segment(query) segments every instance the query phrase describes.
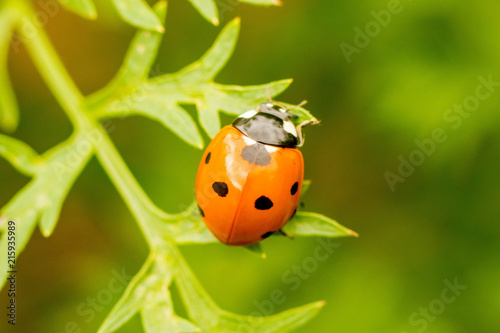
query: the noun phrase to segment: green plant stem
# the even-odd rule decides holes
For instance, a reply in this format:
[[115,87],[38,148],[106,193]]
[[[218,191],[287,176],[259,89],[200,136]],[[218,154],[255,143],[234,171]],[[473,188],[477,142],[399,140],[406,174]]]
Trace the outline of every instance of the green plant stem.
[[[109,137],[102,127],[87,115],[83,110],[84,98],[74,83],[57,55],[39,22],[35,23],[29,21],[35,34],[24,39],[25,44],[38,70],[54,95],[55,95],[61,105],[75,127],[75,131],[98,131],[102,140],[95,148],[97,156],[102,166],[114,184],[136,219],[150,247],[155,248],[159,246],[161,240],[158,233],[148,221],[148,209],[154,209],[158,210],[137,182],[123,160]],[[22,5],[26,21],[31,17],[36,17],[32,8],[27,5]]]
[[144,205],[146,201],[153,205],[128,168],[106,133],[101,130],[103,137],[103,142],[96,147],[96,153],[100,163],[105,170],[136,219],[140,226],[151,248],[156,248],[162,245],[163,240],[147,218],[152,214],[148,214]]

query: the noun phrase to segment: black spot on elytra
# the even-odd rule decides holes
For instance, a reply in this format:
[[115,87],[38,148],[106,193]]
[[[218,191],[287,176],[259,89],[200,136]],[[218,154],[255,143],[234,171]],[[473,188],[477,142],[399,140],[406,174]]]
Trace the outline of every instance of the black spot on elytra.
[[255,208],[259,210],[267,210],[273,207],[273,202],[268,198],[264,196],[260,196],[255,202]]
[[262,235],[261,236],[262,239],[265,239],[269,237],[273,234],[274,234],[274,231],[269,231],[267,232]]
[[205,162],[205,164],[208,164],[210,160],[211,156],[211,152],[209,152],[206,157]]
[[296,194],[296,193],[298,189],[298,182],[295,182],[291,188],[291,193],[292,195]]
[[202,217],[205,217],[205,215],[203,211],[199,205],[198,206],[199,212]]
[[225,197],[228,193],[228,187],[226,183],[222,182],[214,182],[212,185],[212,187],[217,194],[221,197]]
[[265,166],[269,164],[271,160],[271,156],[263,144],[258,143],[247,146],[243,149],[241,154],[242,158],[251,163],[253,163],[258,165]]

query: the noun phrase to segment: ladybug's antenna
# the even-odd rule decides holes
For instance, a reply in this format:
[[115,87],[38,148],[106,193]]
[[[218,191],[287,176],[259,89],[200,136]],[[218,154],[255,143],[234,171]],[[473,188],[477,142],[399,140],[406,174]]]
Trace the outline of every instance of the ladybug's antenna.
[[299,108],[307,103],[307,100],[304,100],[297,105],[293,106],[287,109],[289,109],[289,110],[297,108]]
[[299,143],[298,143],[297,147],[301,147],[304,143],[304,136],[302,132],[302,128],[309,125],[315,125],[320,123],[320,121],[315,118],[311,118],[313,119],[307,120],[299,124],[296,128],[297,128],[298,138]]
[[302,102],[297,105],[292,106],[288,107],[282,104],[280,104],[276,102],[273,103],[277,105],[288,111],[289,110],[290,110],[294,109],[299,108],[307,103],[306,99],[305,101],[304,99]]

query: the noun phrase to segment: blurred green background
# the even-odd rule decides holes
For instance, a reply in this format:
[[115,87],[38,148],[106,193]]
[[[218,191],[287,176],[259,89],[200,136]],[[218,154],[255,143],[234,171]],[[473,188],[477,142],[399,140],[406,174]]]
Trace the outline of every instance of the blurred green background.
[[[231,0],[219,0],[223,25],[237,15],[242,17],[242,30],[234,56],[218,77],[219,83],[256,84],[292,77],[295,83],[277,99],[295,104],[307,98],[307,107],[323,124],[306,130],[307,140],[302,150],[306,165],[306,177],[314,182],[304,200],[305,210],[321,212],[360,233],[359,239],[336,239],[337,248],[292,289],[290,270],[307,262],[319,244],[317,238],[286,239],[274,236],[262,244],[269,257],[264,261],[242,250],[217,244],[181,247],[184,254],[205,288],[223,308],[242,314],[253,313],[275,288],[283,291],[287,301],[275,305],[276,312],[317,300],[327,300],[327,305],[318,316],[297,332],[382,332],[473,333],[500,332],[499,166],[500,90],[498,86],[469,113],[447,122],[448,109],[474,99],[480,76],[500,83],[500,4],[496,1],[467,2],[420,0],[403,0],[388,24],[377,31],[372,11],[387,10],[390,1],[312,1],[284,0],[283,7],[265,8],[241,4]],[[116,271],[134,275],[147,257],[146,243],[126,207],[94,158],[76,183],[63,208],[61,219],[52,237],[44,239],[37,229],[18,263],[18,330],[25,332],[71,332],[65,324],[74,321],[82,332],[95,332],[121,293],[112,291],[110,298],[102,298]],[[195,174],[202,151],[195,150],[156,123],[140,117],[114,121],[111,136],[145,190],[159,206],[170,212],[182,211],[193,199]],[[90,22],[62,10],[47,22],[46,29],[73,78],[86,95],[105,85],[118,68],[135,29],[123,24],[105,1],[98,1],[99,20]],[[21,123],[14,135],[42,153],[68,136],[73,128],[39,76],[24,49],[9,54],[10,72],[21,109]],[[195,60],[210,46],[220,29],[209,24],[185,1],[170,1],[165,36],[155,68],[155,74],[175,71]],[[447,136],[423,162],[392,191],[386,180],[385,172],[398,173],[399,155],[406,159],[419,148],[414,140],[427,141],[437,127]],[[29,181],[0,159],[0,207]],[[356,27],[364,31],[367,25],[372,28],[369,44],[351,55],[349,64],[340,47],[341,42],[355,46]],[[453,302],[440,301],[447,280],[467,286]],[[141,324],[137,316],[118,332],[141,332]],[[91,309],[90,303],[99,296],[93,314],[81,315],[77,309]],[[1,291],[0,304],[7,304],[6,290]],[[418,312],[430,306],[428,318]]]

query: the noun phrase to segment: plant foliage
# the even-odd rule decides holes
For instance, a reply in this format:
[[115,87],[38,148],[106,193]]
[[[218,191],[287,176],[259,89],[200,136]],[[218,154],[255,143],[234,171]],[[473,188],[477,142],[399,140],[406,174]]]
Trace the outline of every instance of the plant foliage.
[[[7,75],[6,61],[9,38],[21,19],[28,20],[36,33],[22,39],[41,75],[72,122],[74,130],[70,137],[41,155],[22,142],[7,135],[0,135],[0,154],[20,172],[31,177],[31,181],[13,197],[0,211],[0,253],[7,253],[7,220],[17,221],[17,254],[23,250],[37,225],[44,236],[49,237],[56,226],[63,203],[73,184],[91,157],[96,156],[136,219],[150,247],[150,255],[100,328],[98,332],[113,332],[125,323],[136,313],[140,313],[145,332],[233,332],[242,329],[259,332],[281,332],[291,330],[305,323],[322,308],[323,302],[314,303],[263,318],[237,315],[219,308],[202,287],[185,262],[176,246],[189,243],[203,244],[217,241],[203,224],[194,202],[186,211],[176,214],[168,214],[157,207],[149,198],[134,178],[99,121],[103,119],[139,115],[156,120],[194,148],[203,148],[203,142],[197,124],[181,105],[188,104],[196,105],[200,125],[211,138],[220,128],[219,113],[239,114],[278,94],[287,88],[292,80],[283,80],[255,86],[222,85],[213,80],[233,53],[239,30],[239,19],[235,19],[225,26],[212,47],[196,62],[174,73],[149,77],[161,39],[166,11],[166,2],[160,1],[151,9],[144,0],[111,0],[124,20],[140,29],[131,43],[121,68],[109,84],[90,96],[82,96],[66,71],[40,25],[32,21],[37,18],[29,2],[7,0],[0,9],[0,128],[7,132],[15,130],[19,118],[13,91]],[[285,227],[285,231],[292,236],[315,236],[333,237],[352,236],[357,234],[320,214],[299,211]],[[92,0],[59,0],[66,8],[87,18],[95,18],[97,14]],[[216,7],[213,0],[190,0],[204,17],[214,24],[218,22]],[[174,312],[169,289],[173,282],[177,285],[190,319],[178,317]],[[307,110],[298,108],[293,111],[297,116],[297,121],[315,120]],[[244,2],[262,5],[275,5],[277,1],[259,0],[245,0]],[[262,256],[262,249],[258,245],[247,248]],[[0,263],[0,272],[7,272],[7,263],[3,259]]]

